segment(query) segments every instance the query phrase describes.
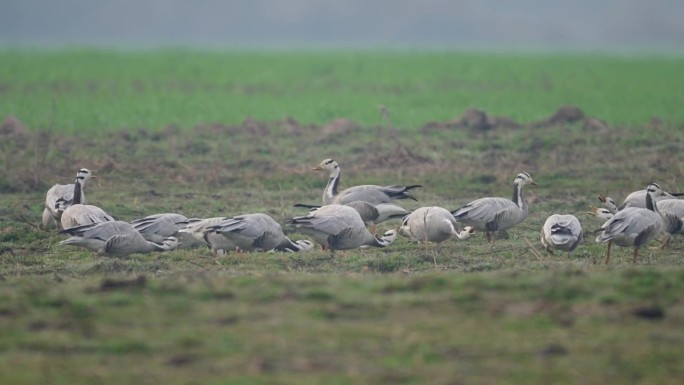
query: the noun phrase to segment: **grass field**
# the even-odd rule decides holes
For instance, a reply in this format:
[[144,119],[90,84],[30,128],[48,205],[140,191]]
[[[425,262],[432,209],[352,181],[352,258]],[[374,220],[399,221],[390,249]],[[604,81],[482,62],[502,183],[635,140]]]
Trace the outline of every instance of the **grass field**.
[[[500,383],[523,384],[679,384],[683,378],[684,264],[680,237],[664,251],[645,248],[637,266],[631,265],[631,250],[617,249],[610,267],[602,264],[606,246],[595,244],[590,233],[602,224],[585,213],[601,191],[619,199],[655,180],[671,190],[683,190],[684,60],[675,57],[541,56],[438,53],[243,53],[62,51],[54,52],[14,50],[0,53],[0,112],[7,118],[0,131],[0,384],[134,383],[205,384],[318,383],[341,384],[479,384]],[[403,202],[408,210],[431,204],[453,209],[481,196],[509,196],[512,179],[518,171],[530,171],[539,185],[525,189],[531,215],[491,248],[482,234],[427,249],[402,238],[388,249],[345,252],[331,260],[326,252],[233,254],[214,258],[205,248],[110,260],[58,244],[63,235],[38,229],[45,191],[54,183],[70,183],[81,166],[97,170],[98,179],[86,187],[87,200],[124,221],[159,212],[178,212],[194,218],[265,211],[282,223],[301,212],[292,203],[318,203],[327,177],[310,170],[328,156],[341,163],[343,187],[359,184],[423,184],[416,202]],[[556,211],[576,214],[588,236],[572,256],[544,254],[537,237],[545,218]],[[459,118],[470,107],[500,118],[484,126]],[[552,116],[560,106],[579,106],[584,117]],[[389,118],[380,118],[379,105],[389,108]]]

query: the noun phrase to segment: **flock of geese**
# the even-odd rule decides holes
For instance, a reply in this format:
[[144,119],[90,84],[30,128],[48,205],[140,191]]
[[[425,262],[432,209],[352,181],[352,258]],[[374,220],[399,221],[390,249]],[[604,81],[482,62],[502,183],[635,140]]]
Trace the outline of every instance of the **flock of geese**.
[[[280,224],[267,214],[255,213],[227,217],[191,218],[175,213],[156,214],[128,222],[116,220],[99,207],[86,204],[84,189],[87,182],[95,177],[89,169],[79,169],[74,184],[54,185],[47,193],[42,219],[43,228],[56,227],[69,237],[59,244],[77,246],[94,251],[97,255],[121,257],[136,253],[167,251],[180,247],[207,246],[215,256],[233,251],[267,251],[300,252],[313,250],[316,243],[334,255],[335,250],[390,246],[400,234],[416,242],[440,243],[453,238],[466,240],[476,231],[484,232],[489,243],[493,245],[501,232],[522,222],[528,215],[528,206],[523,195],[524,186],[536,184],[529,172],[521,172],[514,178],[512,198],[488,197],[477,199],[453,211],[438,206],[422,207],[409,212],[394,202],[405,199],[416,200],[411,192],[422,185],[398,186],[358,185],[339,191],[341,173],[339,164],[331,159],[325,159],[314,170],[328,171],[329,179],[323,193],[321,206],[300,204],[294,206],[309,208],[308,214],[289,219],[288,225],[291,229],[312,239],[293,240],[286,236]],[[650,183],[646,189],[631,193],[619,207],[611,197],[598,195],[603,208],[592,207],[591,214],[604,221],[595,242],[607,243],[605,263],[609,263],[612,244],[634,248],[633,259],[635,264],[641,247],[664,232],[667,236],[663,248],[673,234],[683,233],[684,200],[677,199],[678,193],[667,193],[656,183]],[[562,250],[570,255],[583,240],[584,234],[579,220],[573,214],[553,214],[547,218],[541,229],[541,243],[547,251]],[[393,219],[401,219],[400,226],[376,235],[376,224]]]

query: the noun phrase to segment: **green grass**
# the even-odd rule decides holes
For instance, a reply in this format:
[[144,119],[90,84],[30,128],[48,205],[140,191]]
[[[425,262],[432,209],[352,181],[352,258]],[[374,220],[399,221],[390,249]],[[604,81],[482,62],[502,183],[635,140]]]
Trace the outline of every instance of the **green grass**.
[[124,128],[161,128],[171,124],[186,128],[210,122],[236,124],[248,116],[262,120],[274,120],[292,116],[304,123],[322,124],[339,117],[347,117],[365,126],[379,124],[378,105],[389,107],[395,126],[412,130],[429,121],[451,119],[471,107],[482,108],[496,115],[506,115],[522,122],[539,121],[559,106],[569,104],[580,106],[590,115],[599,116],[612,124],[645,123],[655,116],[670,122],[684,122],[680,91],[684,86],[684,58],[671,58],[564,55],[532,56],[509,54],[422,53],[418,52],[370,53],[343,52],[307,53],[204,52],[172,51],[137,53],[80,50],[51,52],[20,50],[0,52],[0,111],[22,117],[30,127],[45,128],[51,123],[51,99],[56,99],[59,130],[67,132],[109,131]]
[[[34,52],[9,50],[0,55],[0,113],[14,116],[32,128],[28,133],[3,134],[0,144],[0,383],[334,384],[508,383],[513,384],[679,384],[683,376],[684,266],[681,238],[675,238],[668,250],[643,249],[638,265],[632,265],[630,249],[616,248],[610,266],[602,265],[606,246],[595,244],[592,233],[601,224],[585,213],[600,191],[619,199],[655,180],[672,190],[681,190],[684,168],[677,160],[684,149],[681,58],[493,55],[444,53],[210,53],[188,52],[118,53],[99,51]],[[159,212],[178,212],[194,218],[265,211],[281,222],[301,213],[292,203],[318,203],[327,177],[310,169],[329,156],[341,163],[342,187],[360,184],[423,184],[416,202],[400,202],[408,209],[434,204],[453,209],[482,196],[509,196],[511,180],[518,171],[530,171],[539,185],[526,189],[531,215],[490,248],[482,234],[427,249],[401,238],[390,249],[341,252],[332,260],[327,252],[231,254],[214,258],[205,248],[116,259],[100,258],[87,251],[57,245],[63,235],[38,229],[45,191],[54,183],[68,183],[81,166],[97,170],[98,178],[86,187],[87,200],[124,221]],[[544,127],[494,128],[486,132],[464,127],[429,127],[426,122],[452,119],[470,106],[525,122],[542,120],[567,103],[609,123],[603,132],[577,121]],[[538,231],[548,215],[559,211],[576,214],[588,235],[572,256],[539,254]],[[322,132],[322,124],[343,116],[360,123],[360,128],[334,137]],[[378,119],[379,103],[390,107],[395,134]],[[55,130],[43,132],[51,123],[51,97],[56,100]],[[239,124],[250,115],[257,123]],[[299,122],[282,121],[288,115]]]

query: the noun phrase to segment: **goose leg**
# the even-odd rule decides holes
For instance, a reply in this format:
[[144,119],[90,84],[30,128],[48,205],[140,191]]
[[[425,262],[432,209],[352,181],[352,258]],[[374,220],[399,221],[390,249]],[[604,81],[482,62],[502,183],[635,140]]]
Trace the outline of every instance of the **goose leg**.
[[662,250],[666,248],[666,246],[668,246],[671,239],[671,235],[668,233],[666,233],[666,237],[662,244],[660,248]]
[[610,260],[610,253],[612,244],[612,240],[610,241],[608,241],[607,248],[606,258],[604,263],[607,264],[609,264]]
[[635,247],[634,249],[633,258],[633,264],[636,264],[638,255],[639,253],[639,247]]

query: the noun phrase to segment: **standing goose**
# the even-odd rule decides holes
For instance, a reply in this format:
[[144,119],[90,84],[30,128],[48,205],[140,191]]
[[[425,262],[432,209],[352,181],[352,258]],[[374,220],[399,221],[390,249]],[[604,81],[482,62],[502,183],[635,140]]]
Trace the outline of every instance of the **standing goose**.
[[142,236],[133,226],[126,222],[120,221],[110,221],[112,222],[93,223],[65,229],[61,232],[72,236],[59,244],[79,246],[94,251],[99,255],[106,256],[124,257],[131,254],[138,253],[146,253],[158,251],[167,251],[176,248],[178,244],[177,238],[173,237],[167,237],[160,243],[156,243],[145,240]]
[[145,239],[157,243],[161,242],[165,238],[171,236],[176,235],[178,231],[185,227],[188,223],[188,218],[184,215],[173,213],[163,213],[152,215],[131,221],[131,225],[138,230]]
[[386,247],[393,243],[396,238],[396,230],[386,231],[382,237],[378,237],[368,231],[358,211],[348,206],[335,204],[323,206],[305,216],[295,217],[291,219],[289,223],[302,233],[310,236],[324,248],[330,249],[333,254],[335,250],[353,249],[362,246]]
[[186,243],[199,244],[205,244],[211,251],[213,256],[223,255],[230,251],[236,251],[238,247],[235,243],[224,236],[215,232],[207,231],[207,228],[217,225],[225,219],[225,217],[212,217],[203,219],[189,219],[185,228],[179,230],[179,234],[183,247]]
[[415,210],[405,217],[399,229],[402,234],[418,242],[430,242],[439,243],[448,240],[454,236],[462,240],[468,239],[474,231],[472,227],[467,226],[460,231],[456,230],[459,226],[453,215],[447,210],[441,207],[435,206],[431,207],[422,207]]
[[567,214],[563,215],[559,214],[553,214],[546,219],[541,231],[541,243],[548,252],[553,253],[554,249],[564,250],[568,252],[569,257],[579,243],[583,242],[583,232],[579,220],[573,215]]
[[309,251],[313,249],[313,245],[310,241],[306,240],[293,241],[284,234],[280,225],[268,215],[260,213],[255,213],[236,216],[231,218],[224,218],[217,224],[206,229],[205,232],[211,232],[220,234],[237,245],[241,250],[250,251],[267,251],[272,250],[293,252],[304,251]]
[[[88,180],[95,177],[90,170],[83,168],[78,171],[76,177],[76,183],[64,185],[58,184],[53,185],[47,192],[45,202],[45,207],[42,216],[42,223],[44,228],[58,227],[63,210],[67,208],[72,203],[76,190],[79,196],[77,200],[85,204],[85,196],[83,188]],[[78,183],[78,190],[76,187]]]
[[658,183],[650,183],[645,190],[639,190],[629,194],[618,208],[619,211],[629,207],[646,208],[645,204],[647,192],[651,193],[654,202],[664,199],[671,199],[684,194],[684,193],[669,193],[664,191]]
[[523,187],[528,184],[536,185],[530,174],[526,172],[521,172],[516,177],[513,183],[513,193],[512,200],[495,197],[488,197],[475,200],[456,210],[452,211],[453,216],[460,222],[472,226],[477,230],[486,232],[487,240],[492,243],[495,242],[499,231],[507,229],[512,227],[523,221],[528,216],[528,206],[523,196]]
[[679,234],[684,234],[684,200],[680,199],[663,199],[657,201],[656,204],[658,210],[663,218],[664,231],[667,235],[667,237],[661,246],[661,250],[668,245],[672,235]]
[[327,170],[330,174],[329,180],[325,188],[322,199],[324,205],[337,204],[347,204],[354,201],[365,201],[372,204],[389,203],[395,199],[409,199],[416,200],[411,194],[411,190],[423,186],[421,185],[399,186],[394,185],[390,186],[362,185],[350,187],[338,193],[338,187],[341,175],[339,166],[337,162],[331,159],[325,159],[313,170]]
[[596,243],[608,243],[605,263],[608,264],[610,260],[610,253],[612,244],[625,247],[634,247],[633,258],[633,264],[637,260],[639,248],[653,239],[664,229],[663,220],[657,206],[654,201],[652,194],[657,187],[649,184],[645,198],[645,204],[646,208],[630,207],[625,208],[619,211],[610,219],[601,226],[602,233],[597,236]]

